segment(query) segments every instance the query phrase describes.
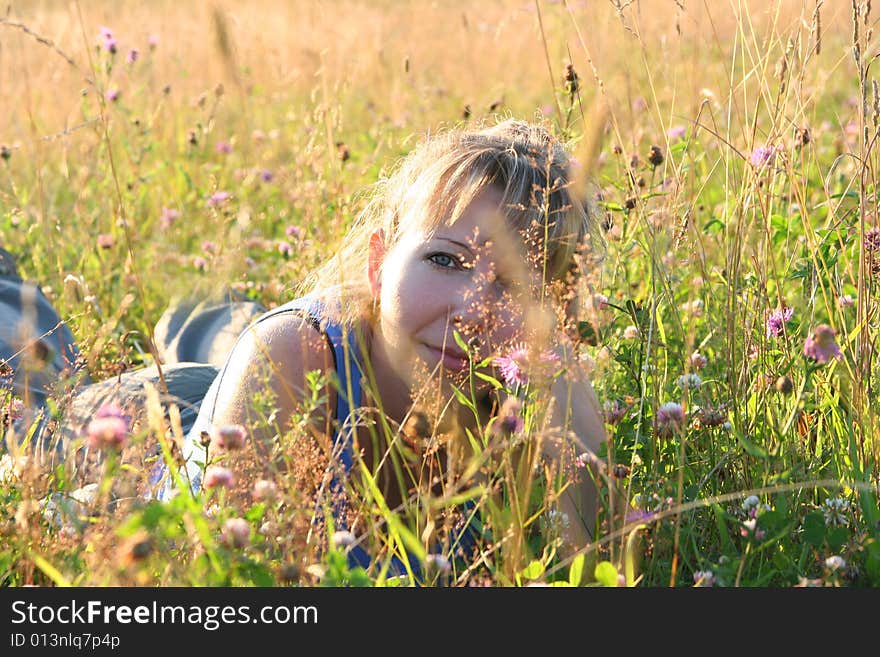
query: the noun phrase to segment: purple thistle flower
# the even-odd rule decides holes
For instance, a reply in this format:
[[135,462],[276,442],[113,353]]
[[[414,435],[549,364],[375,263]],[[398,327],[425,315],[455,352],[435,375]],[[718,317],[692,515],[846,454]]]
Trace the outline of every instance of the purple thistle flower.
[[193,260],[193,265],[197,270],[201,271],[205,271],[208,265],[207,261],[204,257],[200,256],[196,256]]
[[709,363],[706,357],[698,351],[694,351],[690,357],[690,363],[694,370],[699,371],[703,369]]
[[139,51],[133,48],[129,50],[127,55],[126,60],[128,64],[132,64],[136,62],[139,56]]
[[201,245],[201,250],[208,254],[215,254],[217,251],[217,245],[213,242],[208,240],[204,240]]
[[285,233],[287,237],[292,239],[299,240],[302,236],[302,227],[295,225],[290,225],[286,228]]
[[96,417],[100,418],[113,417],[117,417],[129,422],[129,417],[124,412],[118,404],[110,403],[101,406],[96,413]]
[[293,249],[292,245],[288,242],[283,240],[278,242],[277,249],[280,254],[285,257],[290,257],[293,253]]
[[124,415],[120,407],[114,404],[102,406],[98,411],[95,418],[88,425],[86,429],[86,444],[90,447],[96,449],[110,448],[115,449],[121,449],[127,441],[129,430],[129,422],[128,417]]
[[782,309],[771,312],[766,321],[766,335],[767,339],[783,335],[784,325],[790,321],[793,315],[793,308],[789,307],[785,307]]
[[155,50],[159,42],[158,36],[154,35],[150,35],[147,40],[148,45],[151,50]]
[[687,127],[678,125],[670,128],[666,133],[669,140],[671,142],[682,140],[686,137],[687,131]]
[[272,171],[267,169],[263,169],[260,174],[260,178],[262,181],[267,183],[272,181],[274,177]]
[[112,235],[102,233],[97,236],[96,242],[98,247],[102,249],[109,249],[113,247],[114,243],[114,239]]
[[105,26],[101,26],[100,31],[99,38],[105,41],[113,38],[113,34],[111,29]]
[[842,354],[836,340],[836,331],[830,326],[826,324],[821,324],[814,329],[812,334],[806,340],[804,346],[804,355],[813,359],[819,363],[824,363],[833,358],[838,359],[842,358]]
[[203,487],[207,489],[218,487],[229,487],[233,485],[235,481],[233,473],[227,468],[219,466],[211,466],[206,469],[203,481]]
[[111,88],[106,91],[105,96],[106,100],[110,102],[115,102],[119,99],[120,95],[119,89],[115,88]]
[[232,152],[232,147],[230,143],[225,141],[218,141],[215,147],[216,152],[224,154],[228,154]]
[[226,425],[213,429],[212,434],[213,444],[222,449],[229,450],[237,450],[244,446],[247,435],[245,428],[238,423],[233,425]]
[[171,208],[163,207],[160,217],[160,227],[163,229],[169,229],[175,220],[179,218],[181,214],[178,210]]
[[528,354],[525,345],[518,345],[511,350],[506,356],[500,356],[493,359],[493,364],[499,368],[502,377],[506,384],[511,387],[516,386],[524,386],[528,382],[524,370]]
[[244,548],[250,543],[250,526],[246,519],[240,518],[231,518],[225,521],[222,532],[222,538],[223,542],[237,548]]
[[231,193],[224,191],[215,191],[209,198],[207,203],[209,207],[216,207],[223,204],[231,198]]
[[118,45],[116,40],[112,38],[109,39],[107,39],[103,42],[103,46],[106,51],[111,54],[116,54]]
[[752,151],[750,158],[750,162],[754,167],[759,168],[771,163],[776,154],[776,149],[772,146],[759,146]]
[[622,405],[619,400],[616,399],[612,401],[605,401],[603,405],[603,415],[605,423],[611,425],[617,425],[622,420],[626,413],[627,407]]
[[682,427],[685,421],[685,414],[682,406],[675,402],[666,402],[658,408],[654,422],[655,429],[660,436],[669,437]]

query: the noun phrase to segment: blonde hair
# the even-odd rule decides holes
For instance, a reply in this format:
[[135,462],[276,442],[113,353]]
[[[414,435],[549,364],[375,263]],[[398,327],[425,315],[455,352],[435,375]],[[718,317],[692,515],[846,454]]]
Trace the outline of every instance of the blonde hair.
[[525,240],[542,248],[544,284],[560,281],[569,288],[579,276],[581,258],[586,251],[594,262],[601,260],[603,241],[591,206],[571,194],[571,161],[563,144],[542,126],[512,119],[508,119],[489,127],[473,130],[450,128],[428,137],[398,163],[392,173],[374,186],[369,201],[345,237],[337,254],[305,280],[298,291],[339,300],[339,320],[349,322],[370,316],[372,298],[367,278],[367,264],[370,236],[377,230],[383,230],[387,249],[392,248],[406,231],[416,228],[431,232],[445,222],[454,223],[474,199],[486,188],[493,187],[502,193],[500,212],[511,229],[521,235],[517,242]]

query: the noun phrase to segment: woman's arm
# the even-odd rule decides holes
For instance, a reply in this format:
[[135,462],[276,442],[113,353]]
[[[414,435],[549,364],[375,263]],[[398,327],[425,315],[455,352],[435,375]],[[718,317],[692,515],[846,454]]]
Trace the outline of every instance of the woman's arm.
[[[576,359],[569,348],[560,349],[564,371],[552,384],[551,393],[552,408],[549,427],[559,431],[563,440],[545,440],[545,453],[567,472],[575,471],[576,466],[569,459],[583,453],[597,454],[606,437],[603,419],[598,400],[594,391],[584,364]],[[597,462],[586,458],[584,470],[576,472],[578,481],[571,482],[560,495],[558,509],[568,517],[568,525],[563,529],[562,536],[564,542],[563,553],[570,554],[579,550],[594,540],[598,503],[598,493],[593,477],[598,477]]]
[[[246,330],[239,338],[201,406],[197,420],[188,437],[190,451],[197,453],[200,433],[213,427],[240,424],[247,428],[250,437],[257,446],[269,446],[277,435],[290,429],[290,418],[299,409],[304,398],[310,395],[305,375],[311,370],[334,371],[333,355],[325,337],[298,315],[283,313],[264,319]],[[329,384],[321,393],[326,401],[323,407],[316,410],[312,420],[315,427],[329,434],[336,393]],[[275,414],[271,422],[259,412],[260,399],[269,401]]]

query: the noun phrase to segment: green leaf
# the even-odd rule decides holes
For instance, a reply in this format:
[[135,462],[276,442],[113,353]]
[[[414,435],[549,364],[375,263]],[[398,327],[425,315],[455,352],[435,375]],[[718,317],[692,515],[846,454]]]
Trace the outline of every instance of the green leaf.
[[492,385],[495,389],[499,389],[503,388],[503,384],[493,377],[490,376],[479,371],[475,371],[474,376],[482,380],[487,382]]
[[453,392],[458,402],[472,411],[476,412],[476,408],[473,402],[457,387],[453,385]]
[[260,502],[255,504],[246,512],[245,517],[250,523],[255,524],[259,523],[262,519],[265,513],[266,507],[265,503]]
[[840,550],[848,541],[850,534],[850,530],[845,527],[836,527],[826,532],[826,540],[830,549],[834,551]]
[[868,575],[873,586],[880,585],[880,541],[870,538],[865,542],[864,547],[866,555],[865,562],[865,568]]
[[811,545],[818,547],[824,543],[826,529],[824,515],[818,511],[808,513],[804,518],[803,525],[804,540]]
[[456,329],[453,333],[454,340],[461,350],[466,353],[470,354],[470,348],[463,338],[460,334]]
[[618,573],[616,568],[608,561],[603,561],[598,563],[595,569],[595,579],[601,584],[606,587],[617,587],[618,583]]
[[31,552],[29,556],[36,566],[59,587],[70,587],[71,585],[69,581],[49,562],[38,554]]
[[538,560],[532,560],[519,574],[519,576],[524,579],[531,580],[535,580],[541,577],[545,570],[543,563]]
[[576,556],[572,562],[569,571],[569,583],[575,587],[579,586],[582,579],[585,559],[585,555],[581,553]]
[[755,458],[763,459],[768,457],[768,453],[765,449],[753,442],[742,433],[737,432],[736,436],[744,451]]
[[716,526],[718,530],[723,549],[725,554],[731,554],[735,552],[735,549],[732,541],[730,538],[729,528],[726,521],[725,513],[721,506],[717,503],[712,505],[712,507],[715,517]]

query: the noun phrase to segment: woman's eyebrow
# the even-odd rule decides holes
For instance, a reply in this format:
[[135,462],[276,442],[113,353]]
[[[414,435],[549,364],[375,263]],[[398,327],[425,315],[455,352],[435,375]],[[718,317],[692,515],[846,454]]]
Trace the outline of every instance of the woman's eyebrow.
[[473,247],[480,247],[485,245],[491,240],[483,240],[482,242],[471,245],[452,238],[440,235],[435,235],[435,239],[441,239],[445,241],[455,244],[464,248],[473,254],[475,253]]

